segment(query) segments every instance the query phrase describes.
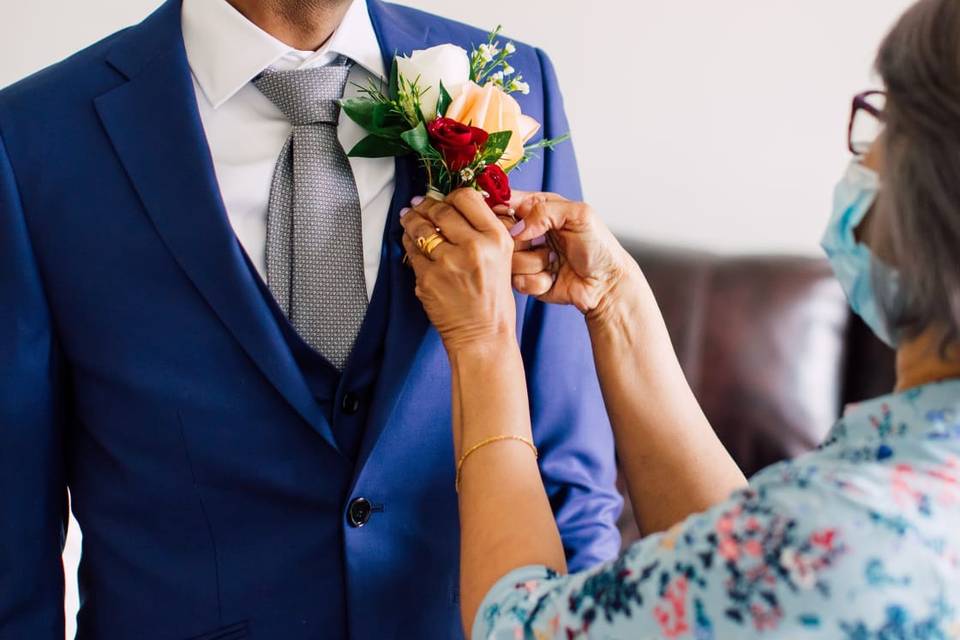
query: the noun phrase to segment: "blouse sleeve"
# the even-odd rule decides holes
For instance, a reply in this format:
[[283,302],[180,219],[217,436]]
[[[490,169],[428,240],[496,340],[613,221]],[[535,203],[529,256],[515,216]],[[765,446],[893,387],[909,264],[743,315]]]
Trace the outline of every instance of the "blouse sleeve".
[[506,576],[492,589],[479,610],[472,637],[476,640],[498,640],[605,637],[719,638],[739,636],[737,632],[818,626],[831,589],[831,569],[848,550],[839,530],[823,524],[832,520],[820,507],[823,502],[808,485],[802,491],[794,487],[789,501],[769,499],[769,492],[743,491],[714,509],[688,519],[668,532],[643,539],[614,561],[577,575],[559,576],[542,566],[525,567]]

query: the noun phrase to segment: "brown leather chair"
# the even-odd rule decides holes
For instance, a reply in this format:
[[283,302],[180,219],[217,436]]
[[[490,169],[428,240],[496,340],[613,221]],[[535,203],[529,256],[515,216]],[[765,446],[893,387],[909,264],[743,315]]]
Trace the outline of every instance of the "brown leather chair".
[[[663,311],[677,354],[695,393],[718,435],[748,476],[773,463],[802,454],[818,445],[847,404],[891,392],[894,384],[893,354],[849,311],[844,295],[825,260],[782,256],[721,257],[704,252],[657,247],[639,243],[624,242],[646,274]],[[638,538],[628,498],[621,524],[625,546]]]

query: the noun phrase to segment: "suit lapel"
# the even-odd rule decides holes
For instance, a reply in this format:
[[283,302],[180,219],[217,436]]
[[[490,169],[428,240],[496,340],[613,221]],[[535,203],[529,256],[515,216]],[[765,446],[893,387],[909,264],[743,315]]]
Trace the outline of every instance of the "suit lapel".
[[308,423],[336,449],[336,440],[318,402],[314,399],[255,281],[256,276],[245,264],[244,255],[226,215],[197,107],[196,99],[183,44],[180,19],[180,0],[168,0],[157,12],[123,38],[112,51],[108,62],[129,79],[126,83],[96,99],[96,108],[116,151],[160,237],[195,286],[267,378]]
[[404,251],[401,241],[403,230],[399,223],[399,210],[408,204],[412,197],[425,191],[425,181],[417,169],[416,161],[411,158],[400,158],[397,163],[397,185],[385,236],[383,266],[384,276],[390,278],[388,315],[383,362],[358,459],[357,474],[361,472],[365,463],[394,412],[430,324],[421,304],[414,294],[415,278],[413,270],[402,264]]
[[[399,210],[408,205],[412,197],[425,194],[426,184],[415,157],[397,158],[396,189],[388,219],[384,245],[384,263],[390,282],[390,299],[384,357],[373,406],[370,413],[357,465],[357,476],[361,473],[365,464],[396,408],[430,325],[421,305],[415,295],[415,278],[412,270],[402,264],[404,250],[401,243],[403,232],[400,222]],[[379,0],[368,0],[369,11],[380,45],[386,69],[391,69],[396,53],[406,54],[427,44],[429,29],[426,25],[412,23],[392,6]]]

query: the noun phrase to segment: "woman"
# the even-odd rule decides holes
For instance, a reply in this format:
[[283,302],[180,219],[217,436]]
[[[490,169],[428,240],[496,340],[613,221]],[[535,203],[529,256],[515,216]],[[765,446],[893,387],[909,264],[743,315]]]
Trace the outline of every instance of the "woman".
[[[824,245],[855,311],[899,352],[897,392],[849,410],[820,450],[760,472],[749,485],[713,433],[682,376],[655,301],[641,271],[587,207],[547,193],[524,197],[515,204],[521,222],[508,234],[478,194],[461,190],[442,203],[419,199],[403,219],[406,247],[418,279],[418,294],[449,351],[454,385],[454,431],[462,521],[462,601],[465,623],[475,638],[890,638],[960,638],[960,323],[960,31],[960,4],[953,0],[922,0],[905,15],[882,46],[877,66],[888,90],[882,111],[874,93],[857,96],[854,118],[882,118],[884,129],[867,157],[855,160],[839,187]],[[576,305],[586,316],[603,390],[639,525],[648,536],[614,562],[577,575],[566,575],[563,549],[538,472],[515,324],[513,288],[551,302]],[[549,233],[552,248],[513,253],[515,244]],[[446,240],[426,256],[416,244],[439,228]]]

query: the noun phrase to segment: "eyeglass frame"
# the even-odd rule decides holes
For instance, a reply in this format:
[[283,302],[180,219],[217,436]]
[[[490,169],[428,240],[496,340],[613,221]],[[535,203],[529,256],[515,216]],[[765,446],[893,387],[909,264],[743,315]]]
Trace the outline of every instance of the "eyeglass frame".
[[863,153],[855,148],[853,138],[854,127],[858,113],[862,110],[867,112],[873,116],[882,123],[884,120],[884,115],[882,110],[878,109],[868,101],[869,98],[876,95],[886,96],[888,92],[880,90],[869,90],[854,96],[848,128],[848,148],[851,153],[857,156],[863,155]]

